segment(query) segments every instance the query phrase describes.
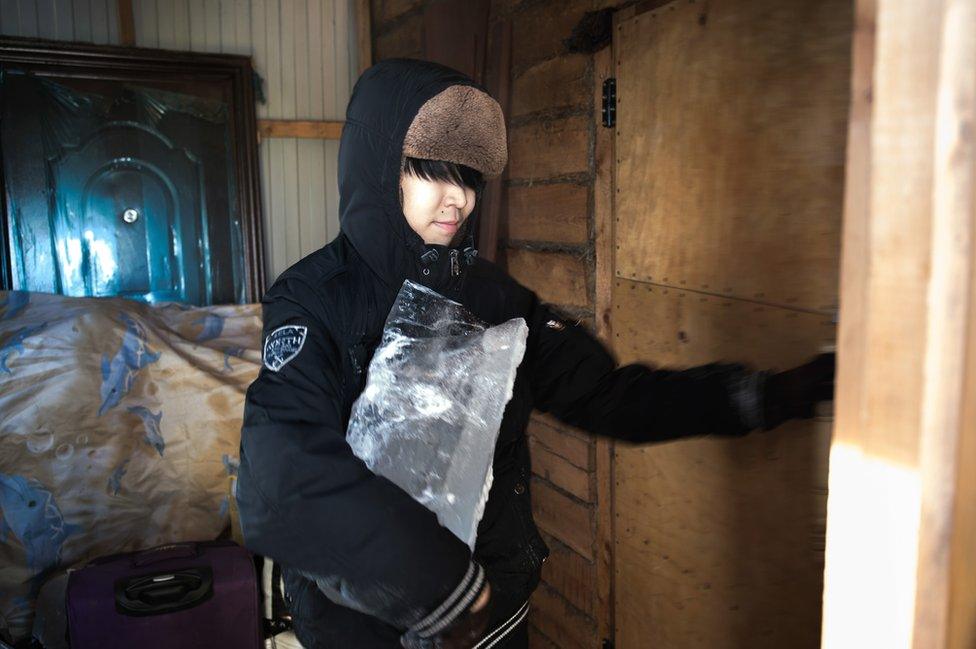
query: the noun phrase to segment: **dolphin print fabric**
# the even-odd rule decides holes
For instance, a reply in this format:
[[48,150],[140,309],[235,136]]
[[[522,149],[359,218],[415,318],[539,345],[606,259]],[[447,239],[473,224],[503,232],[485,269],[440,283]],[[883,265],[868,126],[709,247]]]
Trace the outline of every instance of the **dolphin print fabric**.
[[34,599],[46,579],[98,556],[179,541],[213,539],[229,524],[231,486],[236,472],[244,394],[261,367],[261,319],[260,304],[194,307],[170,303],[150,305],[120,298],[82,298],[18,291],[0,292],[0,637],[21,638],[29,635]]

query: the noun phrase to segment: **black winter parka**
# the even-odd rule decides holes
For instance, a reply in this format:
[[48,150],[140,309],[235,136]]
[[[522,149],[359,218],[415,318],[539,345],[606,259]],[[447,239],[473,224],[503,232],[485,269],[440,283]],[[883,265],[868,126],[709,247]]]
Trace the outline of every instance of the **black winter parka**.
[[[397,196],[404,135],[423,103],[450,85],[477,85],[462,73],[428,62],[394,58],[374,65],[358,80],[349,104],[339,151],[340,235],[284,272],[263,297],[265,364],[246,394],[237,497],[246,546],[281,563],[297,623],[323,647],[396,647],[402,632],[431,636],[461,615],[487,578],[493,589],[493,629],[516,618],[536,585],[548,550],[534,523],[531,511],[530,459],[525,430],[533,408],[590,432],[635,443],[707,434],[740,435],[759,425],[762,373],[752,373],[737,365],[711,365],[674,372],[638,364],[618,368],[604,347],[580,325],[565,320],[498,267],[477,257],[469,238],[458,248],[425,244],[406,224]],[[530,330],[527,346],[501,426],[494,458],[494,479],[473,552],[438,522],[435,515],[385,478],[375,475],[352,453],[344,437],[353,402],[365,386],[366,370],[397,292],[408,278],[457,301],[490,325],[524,317]],[[477,205],[466,226],[474,232]]]

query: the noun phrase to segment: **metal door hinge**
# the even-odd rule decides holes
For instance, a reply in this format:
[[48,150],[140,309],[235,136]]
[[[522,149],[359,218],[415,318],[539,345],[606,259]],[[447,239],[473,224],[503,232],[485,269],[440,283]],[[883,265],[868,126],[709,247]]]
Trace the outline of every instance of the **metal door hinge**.
[[612,77],[607,79],[603,82],[602,93],[602,123],[604,127],[611,128],[615,126],[616,122],[616,79]]

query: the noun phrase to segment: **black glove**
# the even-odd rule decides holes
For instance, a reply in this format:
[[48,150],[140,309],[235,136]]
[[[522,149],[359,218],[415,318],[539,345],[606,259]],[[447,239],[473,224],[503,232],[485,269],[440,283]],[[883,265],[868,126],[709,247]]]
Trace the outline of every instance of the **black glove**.
[[835,369],[836,362],[834,353],[825,353],[816,357],[808,363],[784,372],[773,374],[767,377],[763,396],[764,428],[769,431],[791,418],[809,418],[814,417],[816,402],[833,400]]
[[473,612],[469,609],[440,633],[430,638],[422,638],[413,633],[408,633],[401,637],[401,644],[406,649],[469,649],[477,644],[485,635],[490,617],[493,600],[490,596],[490,587],[487,582],[482,594],[486,588],[489,594],[489,599],[477,612]]

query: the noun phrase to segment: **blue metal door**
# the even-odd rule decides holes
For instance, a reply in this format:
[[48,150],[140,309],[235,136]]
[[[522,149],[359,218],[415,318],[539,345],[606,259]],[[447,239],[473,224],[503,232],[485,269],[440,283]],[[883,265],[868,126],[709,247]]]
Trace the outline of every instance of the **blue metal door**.
[[111,122],[94,132],[82,146],[71,150],[53,162],[57,211],[59,267],[66,293],[76,295],[120,295],[153,301],[169,300],[198,303],[210,292],[204,269],[209,266],[205,208],[201,199],[202,171],[199,163],[184,150],[175,148],[167,138],[136,122]]
[[150,302],[173,301],[200,304],[243,301],[242,229],[235,209],[236,179],[231,157],[227,105],[221,101],[160,89],[96,82],[58,82],[4,69],[2,80],[2,137],[5,190],[14,288],[82,296],[122,296]]

